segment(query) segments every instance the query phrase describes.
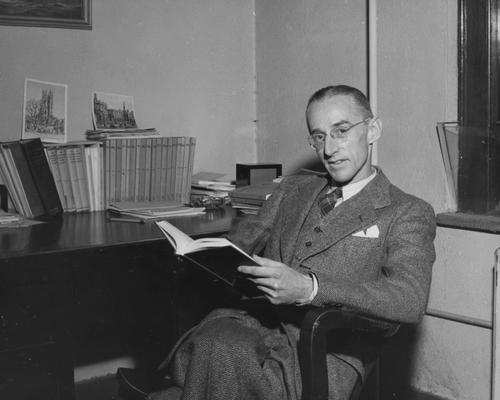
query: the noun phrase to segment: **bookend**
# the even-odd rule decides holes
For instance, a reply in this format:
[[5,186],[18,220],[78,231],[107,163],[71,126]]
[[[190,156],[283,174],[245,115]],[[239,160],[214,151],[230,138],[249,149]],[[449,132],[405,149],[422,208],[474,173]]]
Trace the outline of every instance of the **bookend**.
[[238,187],[273,181],[273,179],[280,177],[282,174],[282,164],[236,164],[236,186]]

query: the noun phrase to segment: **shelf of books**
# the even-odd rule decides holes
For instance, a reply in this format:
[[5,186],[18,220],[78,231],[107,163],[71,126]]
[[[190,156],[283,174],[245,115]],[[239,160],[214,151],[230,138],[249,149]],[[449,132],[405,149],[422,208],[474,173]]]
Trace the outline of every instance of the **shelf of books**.
[[110,203],[122,202],[173,201],[188,203],[194,159],[196,139],[192,137],[157,137],[144,137],[108,138],[100,141],[85,141],[53,144],[43,143],[38,139],[21,140],[0,143],[0,178],[7,187],[11,204],[19,213],[29,218],[66,212],[98,211],[106,209]]

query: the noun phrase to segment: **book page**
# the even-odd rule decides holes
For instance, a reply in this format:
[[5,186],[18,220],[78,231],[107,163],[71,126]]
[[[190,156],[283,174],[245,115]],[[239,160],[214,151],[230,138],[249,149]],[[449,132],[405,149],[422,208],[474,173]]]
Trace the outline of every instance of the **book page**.
[[193,239],[177,228],[173,225],[168,222],[163,220],[156,222],[157,226],[161,229],[164,234],[174,248],[176,254],[181,255],[185,254],[185,251],[193,240]]

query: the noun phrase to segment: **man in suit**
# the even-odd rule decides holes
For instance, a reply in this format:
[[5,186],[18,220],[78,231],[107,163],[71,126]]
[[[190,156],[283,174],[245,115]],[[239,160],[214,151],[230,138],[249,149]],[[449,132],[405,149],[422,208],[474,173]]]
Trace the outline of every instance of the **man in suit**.
[[[427,304],[434,258],[435,216],[431,207],[422,200],[403,192],[391,184],[379,168],[371,165],[372,146],[379,139],[382,129],[381,121],[373,115],[366,97],[355,88],[340,85],[323,88],[312,95],[306,109],[309,143],[325,167],[327,175],[302,174],[286,177],[256,216],[245,219],[230,232],[230,239],[255,257],[260,266],[240,266],[239,270],[255,283],[264,295],[269,309],[264,313],[251,301],[244,302],[236,309],[217,310],[205,318],[187,340],[181,343],[173,359],[171,372],[177,388],[150,397],[160,398],[208,399],[300,399],[301,384],[296,351],[301,318],[307,308],[312,306],[335,305],[401,323],[418,323],[423,315]],[[352,342],[328,355],[329,397],[338,400],[348,399],[355,382],[363,376],[363,356]]]

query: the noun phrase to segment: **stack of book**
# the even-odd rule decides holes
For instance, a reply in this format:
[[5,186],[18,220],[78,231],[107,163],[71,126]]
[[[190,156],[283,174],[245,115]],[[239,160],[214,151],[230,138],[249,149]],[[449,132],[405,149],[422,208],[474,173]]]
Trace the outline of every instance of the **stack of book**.
[[28,218],[34,218],[49,215],[57,215],[63,211],[54,179],[49,166],[42,142],[38,139],[30,139],[0,143],[0,177],[7,188],[11,202],[18,213]]
[[45,150],[62,206],[65,212],[72,212],[95,211],[104,210],[103,185],[103,178],[102,147],[100,142],[81,141],[83,142],[71,142],[63,144],[45,144]]
[[175,201],[188,204],[195,150],[196,138],[192,137],[158,137],[156,138],[114,138],[103,140],[105,195],[107,204],[124,201],[140,202],[145,201]]
[[256,214],[264,203],[271,195],[274,190],[278,187],[279,183],[271,181],[272,182],[267,182],[258,184],[239,187],[233,191],[229,193],[231,201],[231,206],[240,210],[246,214]]
[[152,137],[159,136],[159,132],[154,128],[148,128],[144,129],[136,128],[128,128],[124,129],[104,129],[86,130],[86,138],[89,140],[102,140],[112,138],[129,138]]

